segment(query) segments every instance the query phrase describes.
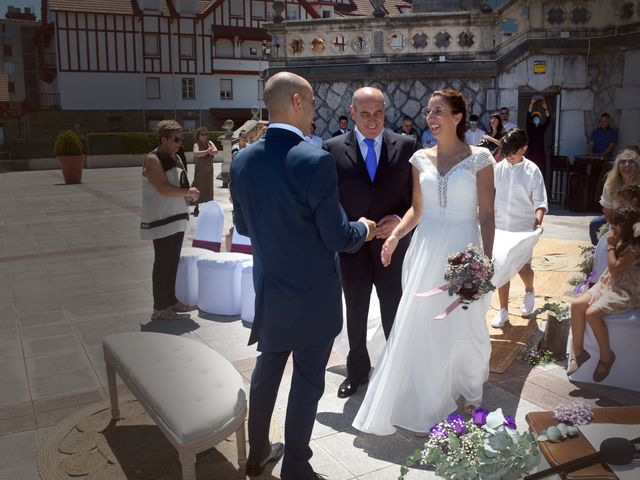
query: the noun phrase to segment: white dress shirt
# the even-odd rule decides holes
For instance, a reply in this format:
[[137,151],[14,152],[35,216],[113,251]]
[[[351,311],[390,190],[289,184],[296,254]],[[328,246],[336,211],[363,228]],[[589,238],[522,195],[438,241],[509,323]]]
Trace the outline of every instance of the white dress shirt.
[[[369,147],[365,142],[365,138],[363,134],[356,127],[354,130],[356,137],[360,150],[363,159],[366,159],[367,154]],[[382,145],[383,131],[374,139],[374,149],[376,156],[376,161],[378,165],[380,157]]]
[[496,191],[495,198],[495,224],[497,229],[514,232],[534,231],[535,211],[540,208],[548,211],[547,195],[542,174],[538,167],[531,161],[523,157],[523,161],[511,165],[505,158],[494,167],[494,182]]
[[466,143],[472,146],[477,146],[482,139],[486,132],[480,128],[476,128],[475,132],[470,129],[465,132],[465,139]]
[[322,147],[322,142],[323,144],[322,138],[316,135],[312,135],[314,136],[304,136],[305,141],[317,147]]
[[506,130],[510,130],[518,127],[517,126],[514,122],[508,121],[505,123],[503,123],[503,128]]

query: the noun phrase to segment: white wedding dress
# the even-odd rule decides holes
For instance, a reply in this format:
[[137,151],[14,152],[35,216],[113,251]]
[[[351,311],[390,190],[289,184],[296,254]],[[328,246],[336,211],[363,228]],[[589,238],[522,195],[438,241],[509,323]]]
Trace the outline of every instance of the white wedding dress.
[[365,398],[352,425],[359,430],[380,435],[394,434],[396,425],[417,432],[428,432],[430,428],[457,408],[456,400],[461,396],[471,403],[482,399],[483,385],[488,377],[491,346],[485,319],[491,295],[469,305],[467,310],[459,307],[442,320],[435,320],[455,299],[446,293],[424,298],[414,294],[443,285],[448,254],[465,249],[470,242],[481,247],[481,240],[477,212],[478,205],[476,175],[481,169],[489,167],[496,162],[488,150],[479,147],[468,157],[457,164],[444,176],[440,175],[422,149],[415,153],[410,161],[420,171],[420,185],[424,200],[424,213],[414,233],[404,260],[402,277],[403,292],[390,337],[369,383]]

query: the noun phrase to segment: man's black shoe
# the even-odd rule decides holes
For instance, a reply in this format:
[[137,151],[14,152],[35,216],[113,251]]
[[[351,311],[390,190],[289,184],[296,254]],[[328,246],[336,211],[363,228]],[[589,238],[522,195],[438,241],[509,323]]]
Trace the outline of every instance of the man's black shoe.
[[359,386],[368,383],[368,380],[366,379],[360,382],[356,382],[351,379],[348,376],[341,384],[338,390],[338,395],[337,393],[338,398],[346,398],[356,393]]
[[265,468],[266,464],[272,462],[276,462],[283,456],[284,452],[284,444],[280,442],[276,442],[271,445],[269,454],[262,460],[258,464],[252,463],[247,463],[246,468],[246,475],[251,476],[258,476],[262,474]]

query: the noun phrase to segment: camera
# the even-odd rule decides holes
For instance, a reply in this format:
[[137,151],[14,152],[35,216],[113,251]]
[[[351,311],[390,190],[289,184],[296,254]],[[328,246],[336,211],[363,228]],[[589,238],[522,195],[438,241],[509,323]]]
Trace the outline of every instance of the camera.
[[534,96],[535,100],[542,101],[540,100],[544,100],[544,96],[539,94]]

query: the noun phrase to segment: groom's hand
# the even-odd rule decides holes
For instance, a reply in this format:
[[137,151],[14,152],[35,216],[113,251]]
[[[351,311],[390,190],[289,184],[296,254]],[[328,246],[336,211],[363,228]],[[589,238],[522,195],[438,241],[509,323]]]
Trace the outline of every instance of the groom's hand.
[[378,230],[377,231],[376,223],[364,217],[360,217],[359,221],[364,223],[368,226],[369,232],[367,236],[365,241],[369,241],[373,239],[376,235]]
[[393,230],[398,224],[401,220],[395,215],[387,215],[381,218],[377,223],[377,238],[384,239],[388,238],[391,234]]

